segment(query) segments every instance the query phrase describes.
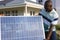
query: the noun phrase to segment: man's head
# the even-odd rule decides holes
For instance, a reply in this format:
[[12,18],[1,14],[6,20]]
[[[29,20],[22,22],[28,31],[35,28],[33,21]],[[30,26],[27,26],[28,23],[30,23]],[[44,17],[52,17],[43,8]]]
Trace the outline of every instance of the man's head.
[[52,1],[46,1],[44,5],[44,7],[47,12],[51,12],[52,10]]

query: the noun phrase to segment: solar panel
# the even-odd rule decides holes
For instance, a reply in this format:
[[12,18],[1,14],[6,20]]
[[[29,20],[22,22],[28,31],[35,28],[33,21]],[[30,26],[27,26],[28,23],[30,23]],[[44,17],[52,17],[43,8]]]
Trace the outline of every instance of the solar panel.
[[2,17],[0,18],[1,20],[0,24],[1,22],[1,40],[44,40],[45,38],[44,30],[42,18],[41,16],[34,16],[30,17],[18,16],[19,17],[15,16],[17,17],[13,16],[14,17]]

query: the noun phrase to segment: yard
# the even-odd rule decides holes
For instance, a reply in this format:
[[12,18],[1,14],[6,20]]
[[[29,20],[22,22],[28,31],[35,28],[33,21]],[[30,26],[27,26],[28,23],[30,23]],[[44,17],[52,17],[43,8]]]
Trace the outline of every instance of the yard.
[[57,40],[60,40],[60,25],[56,25],[57,32],[56,30],[57,36]]

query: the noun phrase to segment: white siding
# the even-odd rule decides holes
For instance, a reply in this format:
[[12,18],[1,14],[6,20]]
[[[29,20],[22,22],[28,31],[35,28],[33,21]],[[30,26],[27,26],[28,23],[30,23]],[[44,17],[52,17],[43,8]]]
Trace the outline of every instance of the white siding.
[[33,15],[38,15],[39,11],[41,10],[38,9],[30,8],[26,9],[28,10],[27,14],[30,16],[33,16],[31,15],[30,15],[30,11],[34,11],[36,13]]

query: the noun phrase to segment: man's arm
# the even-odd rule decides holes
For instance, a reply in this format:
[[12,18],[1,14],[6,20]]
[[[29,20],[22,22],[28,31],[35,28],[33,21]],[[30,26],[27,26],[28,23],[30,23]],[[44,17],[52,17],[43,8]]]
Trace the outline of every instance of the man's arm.
[[53,28],[56,24],[57,26],[58,18],[55,18],[53,22],[51,23],[50,28],[48,33],[47,40],[50,40],[51,35],[52,35]]
[[46,40],[50,40],[50,38],[52,34],[52,32],[54,25],[51,24],[50,27]]

